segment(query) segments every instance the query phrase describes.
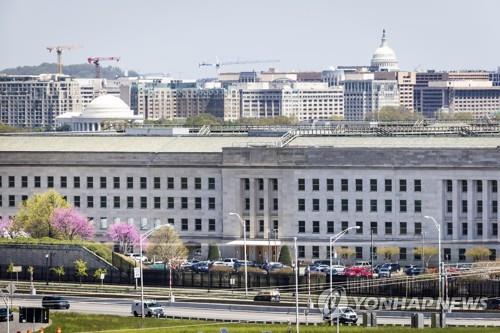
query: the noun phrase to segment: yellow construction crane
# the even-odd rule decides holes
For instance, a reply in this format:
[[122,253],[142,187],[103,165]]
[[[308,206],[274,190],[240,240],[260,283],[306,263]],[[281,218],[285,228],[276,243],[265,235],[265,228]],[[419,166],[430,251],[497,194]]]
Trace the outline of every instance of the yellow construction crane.
[[63,73],[62,66],[63,68],[62,60],[62,56],[63,50],[69,50],[79,48],[82,46],[74,45],[59,45],[57,46],[50,46],[46,47],[49,52],[55,51],[57,55],[58,73],[59,74],[63,74]]

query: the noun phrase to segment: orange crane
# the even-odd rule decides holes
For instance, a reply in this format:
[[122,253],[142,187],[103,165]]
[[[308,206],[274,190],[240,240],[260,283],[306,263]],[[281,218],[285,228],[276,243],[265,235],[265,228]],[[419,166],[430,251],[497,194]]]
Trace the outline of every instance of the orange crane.
[[58,73],[58,74],[62,74],[63,73],[62,66],[63,68],[62,60],[62,56],[63,50],[69,50],[79,48],[82,46],[74,45],[59,45],[57,46],[49,46],[45,48],[50,52],[55,51],[57,55]]
[[90,57],[87,59],[89,64],[94,64],[95,66],[96,74],[96,78],[100,78],[101,73],[100,62],[103,61],[114,61],[118,62],[120,59],[120,57],[116,57],[112,56],[114,57]]

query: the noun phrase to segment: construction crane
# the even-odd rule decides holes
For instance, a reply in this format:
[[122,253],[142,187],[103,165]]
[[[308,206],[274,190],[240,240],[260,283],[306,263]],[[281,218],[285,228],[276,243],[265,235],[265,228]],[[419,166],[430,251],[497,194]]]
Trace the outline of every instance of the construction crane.
[[57,55],[58,74],[63,74],[63,73],[62,66],[63,68],[62,60],[62,56],[63,50],[69,50],[79,48],[82,46],[74,45],[60,45],[56,46],[49,46],[45,48],[50,52],[55,51]]
[[101,72],[100,73],[101,69],[100,62],[103,61],[114,61],[118,62],[120,59],[120,57],[116,57],[112,56],[114,57],[90,57],[87,59],[89,64],[95,64],[96,78],[100,78]]
[[276,63],[280,61],[280,60],[275,59],[263,60],[254,60],[238,61],[240,60],[235,61],[221,62],[216,56],[216,61],[213,63],[206,62],[202,62],[197,65],[200,67],[213,67],[216,69],[217,73],[221,66],[233,65],[248,64],[270,63]]

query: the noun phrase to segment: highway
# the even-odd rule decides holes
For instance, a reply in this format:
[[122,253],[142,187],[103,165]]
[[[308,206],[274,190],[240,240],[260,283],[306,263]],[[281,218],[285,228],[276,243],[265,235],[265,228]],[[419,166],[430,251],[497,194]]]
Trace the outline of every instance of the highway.
[[[196,319],[209,319],[260,322],[269,322],[282,323],[295,322],[295,307],[279,307],[252,305],[234,305],[211,303],[176,302],[171,304],[166,302],[159,302],[166,306],[168,316]],[[131,316],[131,304],[134,299],[123,299],[67,296],[71,306],[69,311],[84,313],[117,315],[124,316]],[[447,321],[449,325],[490,326],[500,326],[500,321],[498,313],[479,312],[473,313],[455,312],[448,315]],[[398,311],[382,311],[377,313],[378,324],[384,324],[409,325],[411,312]],[[14,306],[41,306],[41,296],[18,295],[13,301]],[[299,320],[303,323],[318,323],[322,321],[321,315],[317,309],[311,310],[310,314],[306,317],[304,313],[305,308],[301,308]],[[425,324],[430,325],[430,314],[426,314]],[[55,311],[67,311],[65,310],[51,310]],[[360,323],[362,318],[360,313]]]

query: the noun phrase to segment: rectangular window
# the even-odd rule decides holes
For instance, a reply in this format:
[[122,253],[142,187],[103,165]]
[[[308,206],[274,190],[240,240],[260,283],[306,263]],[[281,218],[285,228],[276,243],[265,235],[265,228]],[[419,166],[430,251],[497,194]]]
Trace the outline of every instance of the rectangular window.
[[93,177],[89,176],[88,178],[87,176],[87,187],[88,189],[92,189],[93,187]]
[[305,233],[305,221],[301,221],[303,220],[299,221],[298,222],[298,233]]
[[385,222],[385,234],[388,235],[392,235],[392,222]]
[[113,199],[113,208],[120,208],[120,197],[118,196],[114,196]]
[[468,224],[466,223],[462,223],[462,235],[466,236],[467,234],[468,236]]
[[467,192],[468,188],[468,185],[467,180],[462,180],[461,182],[462,188],[462,192],[465,192],[463,193]]
[[414,182],[414,192],[421,192],[422,188],[421,181],[420,179],[415,179]]
[[105,189],[107,186],[107,178],[105,177],[100,177],[100,187],[101,189]]
[[356,199],[356,212],[362,212],[363,210],[363,200],[361,199]]
[[52,176],[48,176],[47,179],[47,187],[49,188],[53,188],[54,186],[54,177]]
[[133,209],[134,207],[134,197],[130,196],[128,196],[127,199],[127,209]]
[[305,199],[301,198],[299,198],[298,201],[298,211],[305,211]]
[[248,191],[250,188],[250,182],[248,178],[244,178],[243,180],[244,182],[244,190]]
[[264,198],[259,198],[258,203],[259,203],[258,206],[259,211],[263,211],[264,209]]
[[476,231],[478,236],[482,236],[483,234],[483,224],[481,223],[477,223],[476,226]]
[[182,218],[181,221],[181,230],[184,231],[188,231],[188,219],[184,218]]
[[100,196],[100,208],[107,208],[107,197],[105,196]]
[[482,214],[483,210],[483,201],[481,200],[477,200],[476,207],[477,214]]
[[385,179],[385,191],[387,192],[391,192],[392,190],[392,180],[390,179]]
[[313,226],[312,227],[313,233],[320,233],[320,222],[318,221],[314,221],[312,222]]
[[491,189],[493,193],[497,193],[498,191],[498,181],[496,180],[492,180],[491,183]]
[[167,189],[174,189],[175,186],[174,177],[168,177],[167,180]]
[[371,231],[373,234],[377,234],[378,232],[378,223],[374,221],[373,221],[371,222],[370,223],[370,227]]
[[305,247],[301,245],[297,246],[297,253],[299,254],[297,254],[299,258],[304,258],[305,256]]
[[259,220],[259,233],[263,233],[264,231],[264,220]]
[[245,210],[250,210],[250,198],[245,198]]
[[334,199],[329,199],[331,198],[327,199],[327,211],[334,211]]
[[448,222],[447,225],[447,235],[453,235],[453,224],[452,222]]
[[161,178],[159,177],[154,177],[153,180],[153,185],[154,189],[161,189]]
[[312,190],[315,191],[319,191],[320,189],[319,179],[315,178],[313,179],[312,180]]
[[334,191],[334,179],[329,178],[326,181],[327,192],[328,191]]
[[202,231],[202,219],[197,218],[196,220],[195,218],[195,231]]
[[467,213],[468,209],[467,200],[462,200],[462,213]]
[[133,177],[127,177],[127,189],[133,189],[134,185],[134,182]]
[[147,209],[147,197],[145,196],[141,196],[140,199],[140,208],[143,209]]
[[[60,187],[63,188],[67,188],[67,177],[65,176],[61,176],[60,179]],[[26,179],[26,186],[23,186],[24,187],[28,186],[27,185],[27,176]],[[24,185],[24,181],[23,184]]]
[[209,197],[208,200],[208,209],[210,210],[214,210],[216,205],[215,201],[215,197]]
[[312,258],[314,259],[318,259],[319,257],[319,246],[312,246]]
[[422,205],[421,200],[415,200],[414,203],[414,211],[415,213],[419,213],[422,212]]
[[174,209],[175,207],[175,198],[173,197],[167,197],[167,209]]
[[446,180],[446,191],[450,193],[451,192],[453,191],[453,184],[452,180]]
[[452,213],[453,209],[453,204],[452,200],[447,200],[447,207],[446,209],[447,213]]
[[421,235],[422,233],[422,223],[420,222],[415,222],[414,225],[414,234],[417,235]]
[[392,212],[392,200],[385,200],[385,212]]
[[333,234],[334,232],[334,221],[327,221],[327,233],[329,234]]
[[458,260],[461,261],[465,261],[466,259],[466,249],[460,248],[458,250],[458,255],[459,253],[458,258],[459,256]]
[[299,178],[298,181],[298,191],[305,191],[305,179],[301,178]]
[[15,176],[9,176],[8,179],[9,188],[14,188],[15,186]]
[[363,234],[363,222],[361,221],[356,221],[356,234]]
[[248,233],[250,232],[250,225],[251,227],[250,223],[250,220],[245,220],[245,228],[246,226],[245,230],[247,234]]
[[188,178],[186,177],[181,177],[181,189],[188,189]]
[[168,217],[167,222],[169,225],[174,225],[175,223],[175,219],[173,218],[169,218]]
[[113,188],[116,189],[120,189],[120,177],[113,177]]
[[181,209],[188,209],[188,198],[186,197],[181,197]]
[[80,197],[81,196],[74,196],[73,198],[73,202],[75,207],[79,207],[81,206]]
[[341,199],[341,211],[343,212],[347,212],[348,210],[348,199]]
[[279,209],[279,202],[278,198],[273,198],[273,210],[276,211]]
[[341,221],[341,230],[344,231],[347,229],[348,229],[349,225],[348,227],[348,221]]
[[496,254],[496,252],[497,254],[496,249],[491,249],[490,247],[489,251],[490,249],[490,255],[488,259],[491,261],[496,261],[497,258]]
[[2,182],[3,178],[4,177],[0,176],[0,189],[3,185]]
[[361,179],[356,179],[355,182],[355,189],[358,193],[359,192],[363,191],[363,180]]
[[348,179],[341,179],[341,191],[345,191],[344,192],[348,191]]
[[272,180],[271,178],[272,190],[274,191],[278,191],[278,179],[274,178]]
[[497,214],[498,212],[498,201],[496,200],[492,200],[491,202],[492,214]]
[[[21,202],[25,202],[28,198],[28,196],[26,195],[22,195],[21,198]],[[67,201],[67,197],[65,196],[63,196],[63,198],[66,202]]]
[[87,196],[87,208],[93,208],[94,206],[94,197],[92,196]]
[[355,247],[355,255],[356,259],[362,259],[363,257],[363,250],[362,252],[363,248],[361,247]]
[[406,235],[407,233],[407,222],[400,222],[400,235]]
[[312,210],[315,211],[319,211],[320,209],[320,200],[318,199],[312,199]]
[[443,251],[444,255],[444,259],[448,261],[451,261],[451,249],[449,248],[444,248]]
[[476,190],[479,194],[480,193],[483,191],[483,182],[481,180],[477,180],[476,183]]
[[259,191],[263,191],[264,189],[264,179],[260,178],[258,178],[257,181],[257,187]]
[[370,212],[377,212],[378,208],[377,201],[376,199],[371,199],[370,202]]
[[0,195],[0,207],[2,207],[3,203],[3,197],[4,196]]
[[197,190],[201,190],[202,188],[202,179],[199,177],[195,177],[194,180],[194,189]]
[[400,212],[402,213],[406,213],[407,211],[407,201],[405,200],[400,200]]
[[214,219],[209,219],[208,222],[208,231],[211,232],[216,231],[216,225],[215,221],[217,220]]
[[405,179],[400,179],[399,182],[399,191],[402,192],[406,192],[407,190],[407,180]]
[[209,177],[208,180],[208,190],[215,190],[215,178],[211,177]]
[[277,220],[273,220],[273,230],[277,238],[277,234],[279,230],[279,221]]
[[147,178],[145,177],[140,177],[140,189],[147,189]]
[[377,179],[370,179],[370,191],[373,192],[377,192]]
[[195,209],[202,209],[202,198],[200,197],[195,197]]
[[154,197],[154,209],[160,209],[161,207],[161,197]]
[[[22,176],[21,179],[21,187],[23,188],[27,188],[28,186],[28,177],[26,176]],[[64,177],[65,179],[67,178],[65,177]],[[63,178],[62,176],[61,179]]]
[[[39,176],[35,176],[34,179],[34,187],[36,188],[40,188],[41,186],[41,177]],[[79,188],[80,184],[79,186],[79,177],[75,177],[75,179],[78,178],[78,187],[76,184],[77,184],[75,180],[75,183],[75,188]]]
[[401,247],[399,249],[399,259],[402,260],[407,260],[407,248]]

